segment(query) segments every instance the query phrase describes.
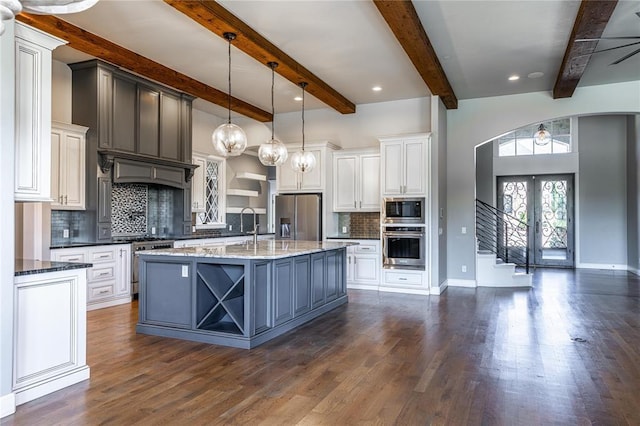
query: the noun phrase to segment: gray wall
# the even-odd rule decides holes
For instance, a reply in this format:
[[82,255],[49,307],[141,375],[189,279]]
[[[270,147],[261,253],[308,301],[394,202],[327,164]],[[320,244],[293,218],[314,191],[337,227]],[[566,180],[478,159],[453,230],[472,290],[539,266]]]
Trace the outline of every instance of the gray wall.
[[4,400],[6,395],[12,394],[12,369],[13,295],[14,261],[14,208],[6,208],[13,205],[14,181],[14,51],[14,20],[8,20],[3,23],[7,26],[4,33],[0,38],[0,144],[2,148],[0,155],[0,205],[4,206],[0,211],[0,220],[1,234],[4,238],[0,239],[0,399]]
[[440,284],[447,279],[447,237],[446,233],[447,225],[446,219],[447,205],[447,184],[446,180],[447,174],[447,148],[446,144],[447,138],[447,117],[446,109],[442,102],[438,102],[438,130],[439,134],[438,143],[438,199],[439,209],[444,213],[440,218],[440,211],[437,212],[439,232],[433,235],[441,233],[438,244],[439,254],[439,265],[438,272]]
[[637,169],[640,165],[640,115],[627,116],[627,265],[637,273],[640,269],[640,194],[640,174]]
[[627,175],[626,171],[627,123],[627,116],[612,115],[580,117],[578,131],[580,156],[579,167],[579,264],[592,264],[627,265]]
[[476,148],[476,198],[493,206],[494,204],[493,192],[494,188],[493,169],[493,143],[489,142],[477,147]]

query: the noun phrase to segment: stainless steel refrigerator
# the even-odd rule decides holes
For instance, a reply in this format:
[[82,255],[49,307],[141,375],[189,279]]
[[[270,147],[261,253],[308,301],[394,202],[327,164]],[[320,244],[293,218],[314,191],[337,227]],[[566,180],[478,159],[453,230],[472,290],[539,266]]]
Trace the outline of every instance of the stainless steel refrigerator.
[[296,240],[319,241],[322,239],[322,199],[321,194],[314,194],[296,194],[278,195],[275,199],[276,226],[275,237],[278,240]]

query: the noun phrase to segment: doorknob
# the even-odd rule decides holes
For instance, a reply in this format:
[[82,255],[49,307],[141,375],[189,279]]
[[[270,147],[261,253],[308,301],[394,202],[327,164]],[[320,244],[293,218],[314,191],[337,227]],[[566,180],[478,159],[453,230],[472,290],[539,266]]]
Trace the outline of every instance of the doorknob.
[[535,232],[538,233],[539,233],[539,221],[536,221],[535,226]]

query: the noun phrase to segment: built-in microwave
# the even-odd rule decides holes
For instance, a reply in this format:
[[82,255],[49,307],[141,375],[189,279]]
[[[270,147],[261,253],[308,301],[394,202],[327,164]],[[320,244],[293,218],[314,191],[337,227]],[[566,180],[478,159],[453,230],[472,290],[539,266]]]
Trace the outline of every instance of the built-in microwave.
[[383,216],[382,220],[384,224],[425,224],[425,198],[385,198],[383,201]]

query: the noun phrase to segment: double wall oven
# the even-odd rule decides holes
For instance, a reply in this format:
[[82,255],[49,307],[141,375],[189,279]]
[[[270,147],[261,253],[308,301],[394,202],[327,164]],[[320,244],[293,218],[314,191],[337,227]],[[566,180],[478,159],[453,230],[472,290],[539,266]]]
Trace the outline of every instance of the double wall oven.
[[382,219],[383,225],[382,239],[383,255],[383,267],[389,269],[409,269],[424,270],[426,263],[426,245],[425,198],[385,198],[383,202],[383,215]]

